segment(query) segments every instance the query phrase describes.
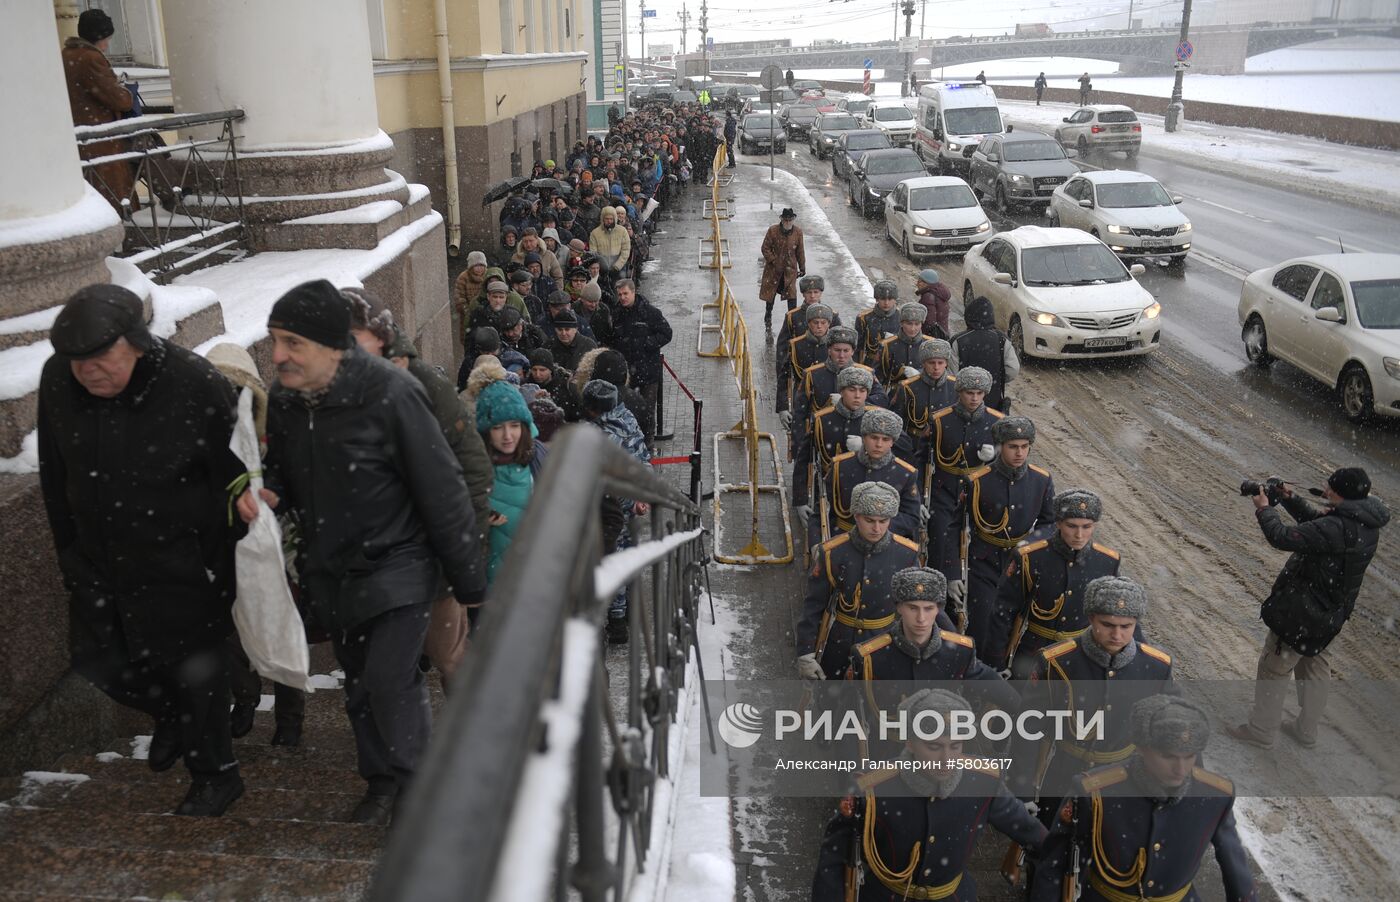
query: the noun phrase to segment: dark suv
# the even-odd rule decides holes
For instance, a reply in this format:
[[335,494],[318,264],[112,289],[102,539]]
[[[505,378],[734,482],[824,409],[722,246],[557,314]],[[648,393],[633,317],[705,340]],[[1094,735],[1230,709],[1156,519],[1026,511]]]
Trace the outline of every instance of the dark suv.
[[1006,215],[1014,205],[1047,205],[1056,188],[1078,173],[1078,167],[1068,159],[1059,143],[1053,138],[1042,133],[1016,130],[1002,135],[992,135],[985,138],[972,155],[968,180],[975,193],[985,200],[994,198],[998,210]]
[[903,180],[928,174],[916,151],[909,148],[892,148],[868,151],[855,166],[848,181],[848,202],[858,207],[863,216],[869,216],[882,207],[884,196],[892,191]]

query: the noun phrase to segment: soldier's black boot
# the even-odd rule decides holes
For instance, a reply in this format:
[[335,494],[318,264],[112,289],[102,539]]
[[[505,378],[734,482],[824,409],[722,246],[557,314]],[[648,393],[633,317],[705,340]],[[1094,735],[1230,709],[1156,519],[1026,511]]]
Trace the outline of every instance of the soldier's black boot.
[[154,772],[162,772],[173,766],[179,759],[183,751],[183,744],[180,726],[176,714],[172,711],[157,719],[148,753],[148,765]]
[[275,730],[270,742],[272,746],[282,746],[295,747],[301,745],[303,718],[300,714],[294,715],[279,715],[277,715]]
[[223,815],[229,806],[243,794],[245,786],[236,767],[230,770],[214,775],[194,775],[191,786],[184,800],[173,813],[183,816],[214,817]]
[[254,724],[256,708],[253,704],[235,703],[232,708],[230,719],[230,730],[232,738],[242,738],[252,731]]
[[351,823],[367,825],[388,826],[391,821],[397,795],[395,786],[392,781],[376,781],[372,782],[364,797],[354,810],[350,818]]
[[765,313],[764,320],[765,326],[771,326],[773,306],[773,301],[765,301]]
[[625,618],[608,618],[606,625],[606,639],[609,644],[626,644],[630,638],[630,632],[628,622]]

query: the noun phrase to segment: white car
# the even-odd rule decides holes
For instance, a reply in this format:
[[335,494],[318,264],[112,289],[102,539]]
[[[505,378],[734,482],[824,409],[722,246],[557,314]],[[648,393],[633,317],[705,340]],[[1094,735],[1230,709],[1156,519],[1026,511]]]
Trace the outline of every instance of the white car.
[[870,127],[878,129],[885,133],[894,147],[902,147],[911,144],[915,126],[915,117],[911,110],[901,103],[890,102],[882,104],[878,103],[866,112],[866,119]]
[[1005,330],[1019,355],[1055,359],[1143,355],[1160,346],[1162,328],[1161,305],[1133,278],[1145,272],[1141,263],[1128,267],[1101,242],[1083,232],[1071,229],[1025,226],[999,234],[967,253],[963,263],[964,304],[979,296],[986,296],[994,308],[996,324]]
[[1047,212],[1049,224],[1084,230],[1101,239],[1116,253],[1127,256],[1165,257],[1175,264],[1183,262],[1191,246],[1193,226],[1178,207],[1183,198],[1169,194],[1157,180],[1147,174],[1123,170],[1084,171],[1057,188],[1052,195]]
[[1247,357],[1258,366],[1266,366],[1275,358],[1284,360],[1336,389],[1345,415],[1355,423],[1374,415],[1400,416],[1400,254],[1355,253],[1301,257],[1250,274],[1243,283],[1238,310]]
[[884,200],[886,236],[900,245],[906,257],[913,259],[917,256],[944,253],[964,253],[971,246],[985,241],[993,234],[989,219],[965,181],[953,176],[926,176],[903,180]]

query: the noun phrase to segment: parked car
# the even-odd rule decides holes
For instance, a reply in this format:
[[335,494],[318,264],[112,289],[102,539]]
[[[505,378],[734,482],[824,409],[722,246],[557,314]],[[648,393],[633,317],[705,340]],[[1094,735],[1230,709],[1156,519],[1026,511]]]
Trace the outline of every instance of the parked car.
[[1019,130],[1008,134],[987,136],[972,155],[969,182],[982,199],[994,198],[998,211],[1009,214],[1013,205],[1047,205],[1054,190],[1080,171],[1051,137],[1042,133]]
[[849,114],[841,112],[819,114],[809,131],[809,151],[819,159],[825,159],[831,155],[839,138],[843,133],[859,129],[859,124],[855,118]]
[[785,153],[787,140],[781,120],[770,113],[752,113],[742,119],[738,135],[739,151],[743,153],[757,153],[771,149],[777,153]]
[[790,138],[807,137],[809,131],[819,114],[817,107],[812,102],[800,100],[783,108],[782,117]]
[[870,216],[881,207],[884,197],[902,181],[916,175],[925,175],[926,171],[918,157],[910,148],[892,148],[884,150],[873,150],[866,152],[854,167],[848,181],[848,201],[859,208],[863,216]]
[[1352,253],[1301,257],[1249,274],[1242,285],[1238,311],[1247,358],[1262,368],[1276,359],[1284,360],[1336,390],[1344,414],[1355,423],[1377,415],[1400,417],[1400,254]]
[[847,180],[855,166],[866,152],[873,150],[886,149],[892,146],[885,132],[874,129],[860,129],[842,134],[835,144],[831,156],[834,176]]
[[894,103],[878,103],[868,111],[867,118],[871,126],[885,132],[894,146],[901,147],[911,143],[915,125],[914,114],[901,103]]
[[851,114],[868,127],[867,114],[874,102],[871,98],[865,95],[854,95],[837,99],[837,108]]
[[1190,250],[1193,226],[1177,206],[1184,200],[1178,195],[1172,195],[1154,178],[1146,174],[1127,170],[1101,170],[1081,172],[1054,191],[1047,212],[1048,224],[1084,230],[1101,239],[1116,253],[1126,256],[1167,257],[1172,263],[1181,264]]
[[1075,149],[1079,158],[1084,159],[1096,152],[1123,151],[1130,163],[1136,160],[1141,145],[1142,127],[1135,113],[1130,107],[1119,105],[1095,105],[1081,108],[1061,121],[1065,124],[1055,129],[1055,137],[1064,149]]
[[1056,359],[1080,359],[1091,356],[1131,356],[1149,353],[1160,346],[1162,305],[1134,279],[1145,271],[1141,263],[1127,267],[1106,245],[1086,233],[1073,229],[1024,226],[998,235],[968,252],[963,261],[963,301],[985,295],[994,307],[996,324],[1005,330],[1019,355]]
[[973,245],[988,240],[992,234],[990,221],[966,182],[955,176],[922,176],[901,181],[884,200],[884,212],[887,238],[898,243],[906,256],[912,260],[921,255],[964,253]]

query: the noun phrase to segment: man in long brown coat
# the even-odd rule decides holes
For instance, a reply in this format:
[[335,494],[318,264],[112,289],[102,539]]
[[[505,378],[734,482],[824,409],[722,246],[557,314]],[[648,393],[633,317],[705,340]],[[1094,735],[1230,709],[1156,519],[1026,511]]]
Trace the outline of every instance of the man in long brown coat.
[[796,214],[792,208],[784,208],[780,215],[780,223],[770,226],[761,245],[761,254],[764,261],[764,267],[759,293],[766,306],[765,315],[765,325],[771,324],[773,303],[776,294],[781,293],[789,310],[795,309],[797,297],[796,283],[798,278],[805,274],[805,250],[803,233],[795,224]]
[[[119,81],[104,53],[115,30],[111,18],[100,9],[88,9],[79,18],[79,36],[67,38],[62,53],[74,126],[99,125],[115,121],[133,108],[133,95]],[[86,178],[121,212],[120,200],[129,198],[135,211],[137,202],[134,193],[134,176],[129,161],[116,161],[85,169]],[[83,160],[124,152],[129,148],[125,139],[91,143],[78,147]]]

